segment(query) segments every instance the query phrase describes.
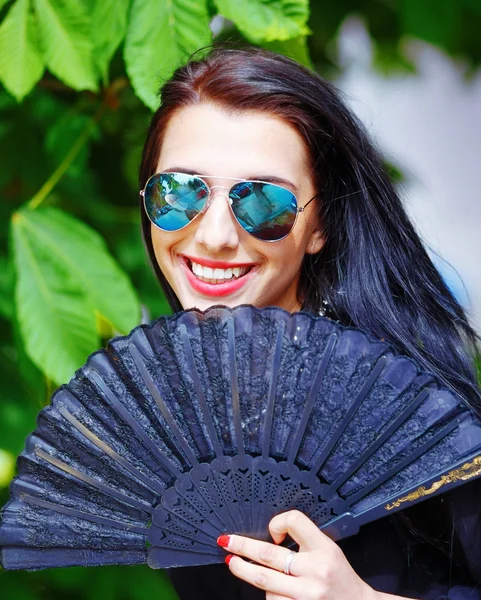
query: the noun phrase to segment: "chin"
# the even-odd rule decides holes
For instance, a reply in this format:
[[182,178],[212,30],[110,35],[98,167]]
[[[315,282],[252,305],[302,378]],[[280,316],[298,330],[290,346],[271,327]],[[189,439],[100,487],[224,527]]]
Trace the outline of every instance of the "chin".
[[193,299],[192,298],[185,302],[180,302],[185,310],[195,308],[199,310],[204,311],[208,309],[213,306],[221,305],[233,308],[242,304],[251,304],[255,305],[255,303],[246,301],[236,300],[219,297],[220,298],[213,298],[205,299],[201,298]]

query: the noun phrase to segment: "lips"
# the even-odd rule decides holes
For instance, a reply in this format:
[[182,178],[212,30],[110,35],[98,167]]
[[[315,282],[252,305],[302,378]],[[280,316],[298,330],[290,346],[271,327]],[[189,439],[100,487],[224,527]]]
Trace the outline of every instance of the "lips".
[[180,265],[183,270],[189,283],[194,290],[201,294],[213,297],[220,297],[232,294],[244,287],[255,275],[256,269],[254,264],[249,264],[231,263],[186,257],[181,257]]

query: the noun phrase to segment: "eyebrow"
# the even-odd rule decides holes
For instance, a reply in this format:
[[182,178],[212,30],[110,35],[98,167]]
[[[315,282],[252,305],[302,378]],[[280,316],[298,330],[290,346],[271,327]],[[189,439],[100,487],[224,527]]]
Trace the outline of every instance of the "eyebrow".
[[[296,194],[300,192],[298,188],[292,181],[278,176],[268,175],[252,175],[248,177],[244,177],[232,178],[233,180],[237,179],[240,181],[249,180],[260,181],[287,186],[291,188]],[[178,172],[190,175],[201,175],[207,178],[215,177],[215,175],[211,175],[203,174],[197,170],[188,169],[184,167],[169,167],[162,172]]]

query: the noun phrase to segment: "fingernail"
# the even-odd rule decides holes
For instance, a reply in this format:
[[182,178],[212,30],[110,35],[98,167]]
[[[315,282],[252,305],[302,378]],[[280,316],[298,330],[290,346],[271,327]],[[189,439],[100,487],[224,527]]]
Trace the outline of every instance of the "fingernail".
[[228,554],[225,558],[225,562],[228,566],[230,562],[234,555],[230,554]]
[[217,540],[217,544],[223,548],[227,548],[229,545],[230,540],[230,536],[228,535],[220,535]]

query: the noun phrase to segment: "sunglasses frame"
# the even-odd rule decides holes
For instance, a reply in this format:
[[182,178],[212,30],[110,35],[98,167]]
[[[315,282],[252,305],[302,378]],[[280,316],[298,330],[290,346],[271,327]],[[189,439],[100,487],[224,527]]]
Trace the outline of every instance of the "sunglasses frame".
[[[304,206],[299,206],[297,196],[288,188],[268,181],[247,179],[220,176],[204,175],[174,171],[163,172],[155,173],[148,178],[144,187],[139,193],[143,198],[144,209],[150,222],[160,230],[167,233],[180,231],[186,228],[200,216],[206,212],[212,203],[212,195],[211,191],[216,188],[220,188],[226,191],[230,210],[237,224],[249,235],[260,242],[273,243],[284,240],[293,230],[296,224],[299,213],[305,212],[306,207],[320,194],[316,193]],[[291,228],[287,234],[281,238],[273,240],[266,240],[258,238],[252,233],[245,229],[239,221],[232,208],[232,200],[229,195],[231,191],[237,183],[259,183],[267,185],[271,185],[287,191],[294,197],[296,204],[296,212],[294,221]],[[178,229],[174,230],[167,230],[163,229],[151,219],[146,204],[145,190],[151,179],[159,175],[179,175],[195,177],[201,180],[207,188],[208,194],[205,204],[201,211],[190,221]],[[206,178],[233,181],[237,182],[229,188],[217,185],[211,186],[205,181]]]

